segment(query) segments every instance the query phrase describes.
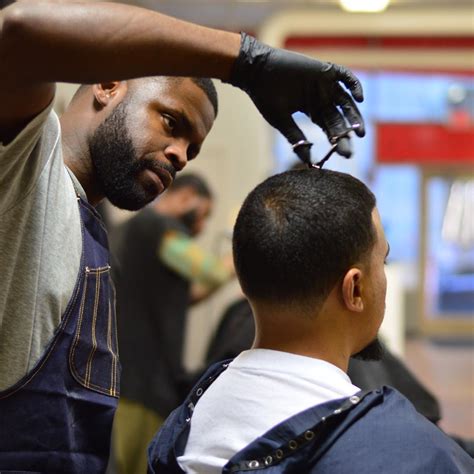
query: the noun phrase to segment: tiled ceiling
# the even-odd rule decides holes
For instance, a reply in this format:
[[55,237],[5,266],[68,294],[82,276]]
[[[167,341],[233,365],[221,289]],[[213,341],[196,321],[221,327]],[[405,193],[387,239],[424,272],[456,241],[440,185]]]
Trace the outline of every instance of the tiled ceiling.
[[[262,23],[273,14],[291,8],[309,8],[317,10],[339,10],[339,0],[125,0],[124,3],[130,3],[152,9],[186,20],[200,23],[205,25],[237,30],[244,29],[248,31],[256,31]],[[392,0],[389,9],[395,10],[417,8],[443,8],[470,7],[474,9],[472,0]]]

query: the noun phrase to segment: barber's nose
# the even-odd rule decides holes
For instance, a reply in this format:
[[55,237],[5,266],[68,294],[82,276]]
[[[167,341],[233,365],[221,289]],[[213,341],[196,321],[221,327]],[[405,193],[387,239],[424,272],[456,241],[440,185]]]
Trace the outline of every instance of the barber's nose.
[[188,161],[187,156],[187,144],[183,142],[176,142],[166,147],[165,154],[167,158],[172,164],[177,171],[181,171],[187,164]]

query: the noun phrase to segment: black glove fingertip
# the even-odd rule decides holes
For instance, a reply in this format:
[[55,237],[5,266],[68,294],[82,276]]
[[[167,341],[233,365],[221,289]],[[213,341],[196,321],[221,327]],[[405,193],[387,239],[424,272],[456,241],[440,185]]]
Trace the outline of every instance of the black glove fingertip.
[[340,65],[337,70],[339,80],[343,82],[345,86],[349,89],[352,95],[357,102],[362,102],[364,99],[362,86],[358,78],[348,69]]
[[354,130],[355,134],[359,137],[364,137],[366,133],[365,126],[363,122],[359,122],[359,127],[355,128]]

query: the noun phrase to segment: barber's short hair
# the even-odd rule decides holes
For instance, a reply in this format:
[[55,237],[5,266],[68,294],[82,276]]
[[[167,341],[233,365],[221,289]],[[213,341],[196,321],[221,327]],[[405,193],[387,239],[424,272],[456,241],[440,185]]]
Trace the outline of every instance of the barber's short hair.
[[218,96],[217,91],[213,82],[210,78],[192,77],[190,79],[205,93],[212,105],[214,110],[215,117],[217,117],[218,111]]
[[361,181],[347,174],[328,170],[307,169],[296,171],[290,171],[273,176],[256,187],[245,200],[237,218],[233,236],[233,249],[236,271],[243,290],[249,299],[287,304],[296,303],[322,304],[337,282],[352,265],[363,260],[375,244],[376,233],[372,220],[372,212],[376,204],[375,196]]
[[173,192],[185,188],[190,188],[195,191],[197,195],[205,198],[212,199],[213,195],[211,190],[207,182],[200,176],[196,174],[192,173],[188,173],[181,175],[177,176],[171,186],[169,187],[168,192]]

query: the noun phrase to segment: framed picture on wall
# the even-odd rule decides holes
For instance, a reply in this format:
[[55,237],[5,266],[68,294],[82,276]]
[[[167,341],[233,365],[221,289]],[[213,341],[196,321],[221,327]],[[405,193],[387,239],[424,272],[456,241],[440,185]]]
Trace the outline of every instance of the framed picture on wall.
[[421,208],[422,222],[420,240],[420,269],[421,281],[420,290],[421,312],[421,326],[424,333],[435,334],[474,336],[474,171],[471,167],[454,170],[425,170],[423,174]]

